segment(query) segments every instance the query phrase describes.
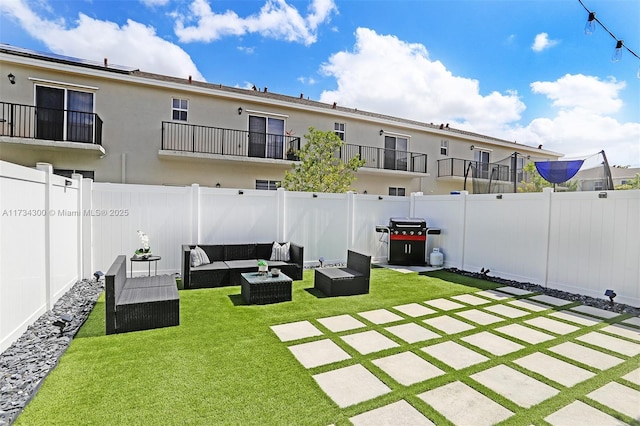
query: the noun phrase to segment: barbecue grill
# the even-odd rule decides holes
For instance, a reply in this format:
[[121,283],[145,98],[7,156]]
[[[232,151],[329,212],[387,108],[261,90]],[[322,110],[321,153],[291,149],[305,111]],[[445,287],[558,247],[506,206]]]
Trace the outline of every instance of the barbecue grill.
[[427,224],[425,219],[421,218],[397,218],[390,218],[388,229],[389,229],[388,263],[402,265],[425,265],[425,260],[427,233]]

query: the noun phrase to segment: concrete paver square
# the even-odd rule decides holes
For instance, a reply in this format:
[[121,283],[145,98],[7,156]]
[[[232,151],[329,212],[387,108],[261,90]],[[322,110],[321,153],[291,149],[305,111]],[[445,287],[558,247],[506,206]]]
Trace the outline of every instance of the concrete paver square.
[[452,341],[448,341],[442,343],[422,348],[421,350],[442,362],[457,370],[486,361],[490,359],[485,356]]
[[581,328],[563,322],[554,320],[546,317],[537,317],[532,319],[524,321],[524,323],[549,331],[553,333],[559,334],[563,335],[571,333],[580,329]]
[[558,306],[562,306],[567,305],[573,303],[573,302],[558,298],[546,295],[534,295],[536,296],[532,296],[528,299],[544,303],[549,305]]
[[640,317],[632,317],[621,322],[631,325],[638,327],[640,327]]
[[601,426],[614,426],[625,425],[627,424],[580,401],[575,401],[543,419],[554,426],[583,426],[589,424]]
[[617,411],[630,417],[635,420],[640,419],[640,391],[628,387],[615,382],[611,382],[586,395],[590,398]]
[[634,370],[622,377],[622,378],[631,382],[639,386],[640,386],[640,368]]
[[392,390],[359,363],[355,365],[346,367],[314,375],[313,377],[320,387],[338,406],[342,408],[375,398]]
[[629,356],[634,356],[640,353],[640,345],[621,339],[600,333],[596,332],[591,332],[577,338],[577,340],[587,343],[622,354]]
[[374,330],[362,332],[343,336],[340,338],[360,353],[364,355],[399,346],[397,343]]
[[281,341],[285,342],[310,337],[322,335],[323,333],[308,321],[299,321],[297,322],[289,323],[271,326],[271,328]]
[[599,330],[609,333],[613,334],[633,340],[640,342],[640,329],[633,328],[618,324],[607,326]]
[[580,305],[569,309],[580,312],[597,317],[607,319],[615,317],[619,315],[618,313],[610,311],[589,306],[584,305]]
[[409,323],[387,327],[385,329],[408,343],[413,343],[441,337],[440,335],[415,323]]
[[425,306],[417,303],[404,304],[406,305],[394,306],[393,308],[409,316],[413,317],[417,317],[429,315],[437,312]]
[[484,331],[484,332],[477,333],[463,338],[461,340],[480,348],[494,355],[500,356],[517,351],[525,347],[524,346],[501,337],[489,332]]
[[447,334],[454,334],[469,330],[470,330],[476,327],[467,323],[445,315],[444,316],[440,316],[423,320],[424,323],[429,325],[442,331]]
[[445,311],[457,309],[466,307],[464,305],[444,298],[435,299],[426,301],[424,303],[431,306],[441,310],[447,310]]
[[518,299],[520,300],[515,300],[507,302],[509,304],[521,308],[536,312],[544,311],[551,308],[549,306],[545,305],[526,299]]
[[336,316],[321,318],[317,320],[328,329],[334,332],[338,332],[351,330],[359,328],[365,327],[366,325],[360,321],[349,315],[345,314]]
[[594,376],[595,374],[589,371],[560,360],[542,353],[535,353],[516,360],[513,362],[527,369],[565,386],[570,387]]
[[463,295],[452,296],[451,298],[464,303],[475,306],[490,303],[490,300],[470,294],[461,294]]
[[589,366],[603,370],[613,367],[623,362],[624,360],[597,350],[593,349],[571,342],[567,342],[554,346],[548,349],[550,351]]
[[506,286],[504,287],[500,287],[495,289],[495,290],[513,295],[517,295],[519,296],[531,294],[534,292],[531,292],[531,291],[510,286]]
[[457,312],[456,315],[460,316],[468,320],[481,325],[487,325],[505,320],[503,318],[475,309],[471,309],[465,311]]
[[366,412],[360,414],[348,419],[356,426],[430,426],[434,424],[406,401],[401,400],[391,404]]
[[407,386],[417,383],[445,374],[444,372],[416,354],[412,352],[404,352],[381,358],[372,361],[372,363],[384,371],[395,380],[402,385]]
[[462,382],[457,381],[425,392],[417,396],[431,406],[453,424],[463,426],[469,425],[482,426],[489,426],[500,422],[512,416],[512,412]]
[[474,294],[491,299],[498,301],[501,301],[507,299],[514,297],[513,296],[505,294],[505,293],[494,290],[484,290],[474,293]]
[[528,408],[556,395],[560,392],[556,389],[505,365],[499,365],[472,375],[470,377],[508,399],[523,407]]
[[311,368],[336,362],[351,358],[351,356],[332,341],[328,339],[321,340],[290,346],[289,349],[300,363],[306,368]]
[[404,318],[396,314],[385,309],[378,309],[359,313],[357,314],[359,315],[375,324],[384,324],[397,321],[403,320]]
[[519,309],[506,305],[500,304],[496,304],[498,305],[493,305],[482,309],[510,318],[516,318],[528,315],[530,314],[530,312]]
[[497,328],[494,330],[507,335],[531,344],[535,344],[550,340],[554,338],[554,336],[544,333],[522,325],[518,324],[511,324],[506,326]]
[[549,316],[571,322],[586,326],[591,326],[597,324],[602,321],[597,319],[583,315],[570,311],[560,311],[549,314]]

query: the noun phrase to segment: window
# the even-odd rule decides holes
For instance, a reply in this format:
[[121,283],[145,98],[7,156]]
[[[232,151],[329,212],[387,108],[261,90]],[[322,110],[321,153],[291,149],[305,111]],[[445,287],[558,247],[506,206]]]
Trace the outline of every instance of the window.
[[269,180],[256,180],[256,186],[255,186],[257,190],[277,190],[281,185],[281,181]]
[[340,139],[340,140],[344,142],[345,140],[345,124],[343,123],[336,123],[338,122],[334,123],[334,129],[335,133]]
[[594,189],[595,191],[599,191],[604,190],[604,185],[603,181],[599,180],[595,181],[594,182]]
[[405,196],[405,188],[401,187],[389,187],[389,195],[392,196]]
[[284,146],[284,130],[285,124],[283,119],[279,119],[268,117],[249,115],[249,142],[248,155],[251,157],[283,159]]
[[448,151],[449,141],[447,140],[441,140],[440,154],[446,156],[448,155]]
[[36,123],[36,137],[40,139],[94,143],[94,94],[90,92],[85,92],[63,88],[35,85],[35,92],[37,112]]
[[405,137],[389,136],[385,136],[384,166],[385,169],[392,170],[407,170],[407,157],[408,139]]
[[72,178],[72,174],[76,173],[80,174],[85,178],[95,179],[94,175],[96,175],[94,171],[79,170],[73,169],[55,169],[54,167],[53,173],[57,175],[62,176],[69,178]]
[[185,99],[172,98],[172,119],[179,121],[187,121],[188,117],[188,105],[189,101]]

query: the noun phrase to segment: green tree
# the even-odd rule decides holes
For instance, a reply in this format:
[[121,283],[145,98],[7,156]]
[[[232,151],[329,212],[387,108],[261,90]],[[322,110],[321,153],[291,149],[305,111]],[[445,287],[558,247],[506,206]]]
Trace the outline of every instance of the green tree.
[[292,164],[292,170],[286,171],[282,187],[287,190],[296,191],[338,193],[343,193],[352,189],[351,185],[356,178],[355,173],[359,167],[363,166],[366,162],[357,155],[351,158],[346,162],[336,156],[343,144],[339,137],[332,131],[321,131],[310,127],[304,136],[307,142],[298,153],[300,164]]
[[640,189],[640,173],[637,173],[634,178],[621,185],[615,186],[615,190],[627,190]]
[[542,189],[546,187],[552,187],[552,184],[544,179],[538,172],[535,166],[535,162],[529,162],[522,168],[528,178],[528,181],[521,181],[521,185],[517,188],[518,192],[542,192]]

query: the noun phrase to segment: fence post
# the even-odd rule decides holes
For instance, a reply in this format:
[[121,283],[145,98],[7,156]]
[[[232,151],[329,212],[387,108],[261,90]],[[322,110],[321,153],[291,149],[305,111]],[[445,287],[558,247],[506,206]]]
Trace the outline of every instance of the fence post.
[[93,268],[94,263],[93,236],[93,213],[92,209],[93,193],[93,180],[89,178],[84,178],[81,190],[81,203],[79,207],[81,208],[82,237],[81,250],[86,255],[83,255],[82,262],[83,274],[80,278],[90,278],[92,273],[95,272]]
[[347,238],[348,236],[347,245],[347,250],[354,248],[355,234],[354,236],[355,225],[355,192],[351,191],[346,192],[347,198]]
[[45,177],[45,192],[44,209],[47,213],[44,219],[44,240],[45,288],[45,295],[46,309],[49,310],[53,308],[51,293],[52,274],[51,265],[51,255],[52,251],[51,242],[51,203],[52,181],[53,168],[51,164],[38,162],[36,165],[36,169],[42,171]]
[[468,191],[460,191],[459,196],[462,197],[462,204],[463,202],[462,210],[463,212],[461,228],[462,229],[461,238],[461,252],[460,269],[465,271],[465,257],[466,227],[467,205],[467,199],[469,194]]
[[200,227],[201,223],[200,212],[201,197],[200,188],[199,184],[192,184],[190,194],[190,208],[191,218],[190,222],[191,226],[190,233],[191,244],[200,244]]
[[78,251],[76,262],[77,262],[77,272],[78,280],[84,278],[83,269],[83,261],[84,253],[82,249],[83,236],[82,199],[82,190],[83,184],[82,175],[77,173],[72,173],[72,179],[76,181],[78,185],[76,201],[76,211],[79,215],[76,217],[77,237],[76,247]]
[[285,189],[280,187],[276,191],[276,207],[277,215],[276,234],[276,238],[280,241],[287,241],[288,239],[285,234],[286,224],[286,204],[285,206],[286,198],[286,193]]
[[551,211],[554,188],[548,187],[543,189],[543,194],[546,194],[547,207],[546,222],[547,231],[546,236],[546,251],[545,270],[544,287],[547,289],[548,285],[550,255],[551,226],[551,222],[552,210]]

